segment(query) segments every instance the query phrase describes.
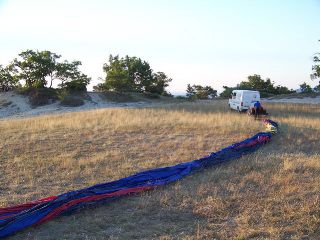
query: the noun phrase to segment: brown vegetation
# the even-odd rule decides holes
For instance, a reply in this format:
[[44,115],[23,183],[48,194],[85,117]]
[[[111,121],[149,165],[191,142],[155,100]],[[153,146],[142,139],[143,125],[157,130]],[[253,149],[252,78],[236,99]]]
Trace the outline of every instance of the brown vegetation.
[[[155,190],[132,196],[92,209],[85,210],[70,216],[63,216],[35,228],[31,228],[12,237],[12,239],[212,239],[298,239],[319,239],[320,233],[320,152],[319,148],[320,126],[320,108],[316,105],[268,104],[267,108],[272,114],[272,118],[280,123],[280,133],[273,138],[272,142],[255,153],[223,165],[200,172],[176,183]],[[201,157],[237,141],[247,138],[262,129],[261,124],[243,114],[240,114],[227,110],[225,101],[201,102],[174,104],[152,109],[108,109],[37,117],[25,119],[0,121],[1,140],[0,145],[1,156],[0,195],[1,206],[20,203],[120,178],[142,170],[169,165],[192,160]]]

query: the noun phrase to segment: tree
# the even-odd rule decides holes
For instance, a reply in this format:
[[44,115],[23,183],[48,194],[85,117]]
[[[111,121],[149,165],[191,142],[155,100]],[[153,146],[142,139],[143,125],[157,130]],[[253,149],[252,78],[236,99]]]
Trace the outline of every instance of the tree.
[[[314,75],[317,79],[318,78],[320,77],[320,65],[318,64],[316,64],[312,66],[312,70],[314,71]],[[317,56],[314,56],[314,62],[316,63],[320,62],[320,53],[317,53]]]
[[91,79],[86,75],[80,72],[78,68],[81,64],[81,62],[79,61],[74,61],[70,63],[67,61],[63,61],[65,62],[59,63],[56,66],[56,71],[51,75],[56,79],[60,81],[61,82],[57,85],[62,88],[66,88],[67,90],[76,91],[86,91],[86,86],[90,83]]
[[247,81],[243,81],[238,85],[238,89],[247,90],[257,90],[263,92],[268,92],[270,93],[274,91],[274,83],[268,78],[265,80],[262,79],[260,75],[255,74],[253,75],[248,76],[248,80]]
[[[12,62],[13,69],[18,80],[24,80],[27,87],[38,87],[42,88],[46,86],[47,82],[46,77],[51,76],[56,69],[56,60],[60,58],[60,56],[56,54],[49,51],[40,51],[27,50],[20,53],[18,58],[14,59],[13,64]],[[50,88],[52,84],[52,80],[50,86]]]
[[171,95],[170,93],[165,90],[165,88],[169,86],[169,82],[173,81],[171,80],[173,79],[169,78],[168,77],[165,73],[161,72],[157,72],[157,73],[152,74],[152,82],[147,84],[147,86],[145,86],[145,90],[146,92],[155,93],[161,95]]
[[187,86],[187,97],[190,99],[202,99],[200,100],[208,99],[212,99],[216,97],[217,95],[217,91],[212,88],[213,87],[207,86],[195,85],[191,86],[189,83]]
[[85,90],[91,79],[86,75],[80,72],[79,67],[82,63],[78,61],[69,62],[65,60],[64,62],[59,62],[61,55],[48,51],[39,51],[27,50],[20,53],[18,58],[14,59],[11,65],[11,71],[15,77],[19,81],[24,81],[27,88],[43,88],[47,87],[52,88],[54,80],[61,82],[57,85],[61,88],[66,88],[75,90],[77,89],[82,91]]
[[319,65],[320,61],[320,53],[316,53],[314,56],[313,60],[315,64],[312,67],[313,74],[312,72],[311,77],[312,80],[317,79],[319,79],[319,85],[314,89],[318,89],[316,90],[320,91],[320,64]]
[[261,95],[261,96],[265,97],[270,95],[279,94],[286,94],[294,92],[292,91],[294,90],[290,90],[286,87],[280,85],[276,86],[274,84],[269,78],[266,78],[266,80],[262,79],[260,75],[256,74],[248,76],[248,77],[247,81],[243,81],[238,84],[237,87],[231,87],[223,86],[224,90],[220,95],[220,97],[225,98],[231,97],[230,96],[231,92],[236,89],[245,90],[256,90],[260,91]]
[[300,85],[300,89],[302,93],[309,93],[313,92],[311,86],[307,84],[305,82]]
[[274,90],[273,90],[269,92],[277,95],[280,94],[289,94],[294,92],[293,90],[289,90],[288,88],[284,86],[279,85],[275,87]]
[[128,73],[128,79],[131,84],[132,84],[133,88],[134,91],[141,92],[147,91],[146,89],[151,86],[155,83],[154,80],[153,71],[150,66],[148,62],[144,61],[143,61],[139,58],[126,56],[124,60]]
[[236,89],[236,88],[229,87],[227,86],[223,86],[224,90],[221,92],[219,96],[222,98],[230,98],[232,91]]
[[186,97],[190,99],[194,99],[196,95],[196,91],[194,87],[189,84],[188,83],[186,92]]
[[16,87],[18,86],[18,80],[12,75],[10,70],[10,66],[5,68],[0,65],[0,92],[4,92],[12,90]]
[[90,83],[91,79],[87,75],[80,73],[77,74],[77,75],[73,77],[70,81],[65,82],[65,89],[72,92],[73,91],[80,91],[84,92],[87,91],[87,85]]
[[42,64],[43,73],[45,76],[43,80],[46,84],[48,82],[45,80],[48,76],[49,80],[50,84],[49,83],[49,88],[52,88],[53,81],[55,78],[56,73],[59,72],[58,65],[59,67],[59,63],[56,61],[61,58],[61,55],[58,55],[49,51],[40,51],[42,52],[38,52],[39,57],[38,55],[39,60]]
[[111,54],[109,57],[109,63],[105,63],[103,66],[103,69],[106,74],[105,83],[106,90],[118,91],[120,92],[127,91],[131,91],[134,89],[133,82],[134,81],[130,82],[128,71],[124,61],[119,59],[119,56],[114,56],[114,58]]
[[120,58],[118,55],[114,56],[110,55],[107,63],[103,64],[103,69],[106,74],[104,83],[99,84],[93,88],[99,91],[104,90],[108,90],[122,92],[148,92],[165,95],[168,94],[165,90],[169,83],[172,79],[169,78],[162,72],[153,73],[149,63],[140,59],[141,58],[125,56],[124,58]]

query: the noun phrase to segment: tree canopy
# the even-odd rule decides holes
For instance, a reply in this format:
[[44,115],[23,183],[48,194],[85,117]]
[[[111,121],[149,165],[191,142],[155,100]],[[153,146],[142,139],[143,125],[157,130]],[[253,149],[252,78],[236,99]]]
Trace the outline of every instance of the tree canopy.
[[165,89],[169,84],[173,80],[166,75],[166,74],[162,72],[158,72],[154,73],[149,63],[139,58],[126,56],[121,58],[118,55],[114,56],[110,55],[107,63],[103,64],[103,69],[106,74],[105,79],[103,83],[97,85],[94,89],[100,91],[108,90],[122,92],[146,92],[155,93],[163,95],[169,94]]
[[12,75],[10,67],[3,67],[1,64],[0,67],[0,92],[4,92],[12,90],[17,87],[19,83],[17,78]]
[[319,83],[316,87],[317,90],[320,91],[320,52],[319,52],[315,54],[313,58],[314,64],[312,67],[312,71],[313,71],[311,75],[311,79],[319,79]]
[[313,73],[316,78],[319,78],[320,76],[320,53],[317,53],[313,60],[314,60],[315,65],[312,66],[312,70],[314,71]]
[[232,91],[236,89],[236,87],[233,87],[223,86],[224,90],[221,92],[219,96],[222,98],[230,98]]
[[312,93],[313,91],[310,85],[309,85],[305,82],[301,84],[300,87],[300,91],[303,93]]
[[12,63],[13,72],[17,79],[20,80],[25,81],[25,85],[28,87],[44,87],[47,85],[47,81],[46,77],[51,75],[56,69],[56,60],[60,58],[60,56],[56,54],[49,51],[39,51],[27,50],[20,53],[18,58],[15,58]]
[[208,99],[212,99],[216,97],[217,95],[217,90],[215,90],[211,87],[210,86],[192,85],[192,87],[189,83],[187,86],[187,91],[186,89],[187,95],[186,93],[187,98],[192,99],[202,99],[200,100]]
[[262,79],[260,75],[256,74],[248,76],[247,81],[243,81],[235,87],[233,87],[223,86],[224,90],[220,95],[221,97],[226,98],[230,97],[231,92],[236,89],[243,90],[255,90],[260,91],[261,95],[262,96],[266,96],[280,94],[286,94],[291,93],[294,91],[288,89],[287,87],[279,85],[275,86],[275,83],[273,82],[268,78],[266,78],[266,80]]
[[56,82],[58,87],[73,90],[85,90],[91,79],[86,75],[82,73],[79,69],[81,62],[77,61],[70,62],[66,61],[60,61],[61,55],[48,51],[41,51],[27,50],[18,54],[18,58],[16,58],[5,68],[1,68],[1,79],[10,80],[10,84],[15,84],[18,82],[23,83],[26,88],[43,88],[47,87],[52,88],[54,80]]

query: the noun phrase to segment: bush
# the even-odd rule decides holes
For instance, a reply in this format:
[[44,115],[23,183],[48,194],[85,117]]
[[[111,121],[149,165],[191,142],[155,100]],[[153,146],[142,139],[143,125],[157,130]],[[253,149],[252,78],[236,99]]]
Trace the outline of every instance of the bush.
[[188,98],[185,96],[177,96],[174,98],[182,100],[186,100]]
[[68,82],[65,83],[65,89],[70,92],[86,92],[87,90],[87,88],[86,87],[89,82],[89,80],[85,81],[83,81],[80,77],[79,79]]
[[23,93],[27,94],[31,105],[35,107],[45,105],[55,101],[58,99],[57,91],[55,89],[41,88],[33,88],[29,89],[23,89]]
[[144,95],[143,96],[150,99],[159,99],[160,97],[160,95],[156,93],[146,92],[142,94]]
[[63,106],[75,107],[82,106],[84,103],[84,101],[79,97],[71,95],[66,95],[68,96],[64,96],[63,99],[62,99],[60,104]]
[[135,100],[130,93],[126,93],[113,91],[107,91],[103,93],[104,98],[112,102],[128,102],[133,101]]

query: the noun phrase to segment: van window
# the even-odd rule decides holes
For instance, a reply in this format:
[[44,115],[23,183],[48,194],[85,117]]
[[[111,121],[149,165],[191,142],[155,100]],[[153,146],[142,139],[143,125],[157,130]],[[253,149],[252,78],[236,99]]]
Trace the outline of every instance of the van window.
[[234,99],[236,98],[236,92],[233,92],[231,95],[233,100]]

